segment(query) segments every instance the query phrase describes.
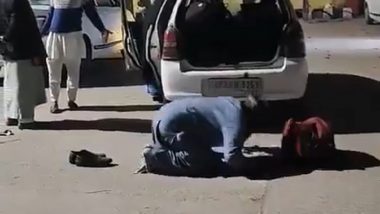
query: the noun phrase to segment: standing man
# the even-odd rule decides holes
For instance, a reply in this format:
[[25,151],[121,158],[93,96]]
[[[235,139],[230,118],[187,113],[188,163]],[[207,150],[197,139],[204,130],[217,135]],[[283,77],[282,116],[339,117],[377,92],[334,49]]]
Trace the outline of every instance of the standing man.
[[3,57],[5,61],[4,70],[4,112],[7,125],[19,125],[19,129],[28,129],[34,127],[34,110],[35,106],[46,102],[42,70],[42,66],[45,62],[46,54],[40,35],[34,14],[28,0],[0,0],[0,53]]
[[[147,47],[147,43],[149,43],[148,37],[148,31],[152,25],[155,25],[157,16],[159,12],[161,7],[165,1],[163,0],[157,0],[153,1],[145,0],[141,0],[137,3],[140,7],[144,7],[145,9],[136,14],[136,21],[142,22],[142,36],[143,40],[140,49],[140,53],[143,57],[142,58],[142,77],[145,82],[148,94],[152,97],[153,101],[161,103],[164,101],[163,91],[161,85],[158,83],[159,79],[156,79],[154,71],[148,61],[146,57],[147,51],[145,47]],[[160,28],[163,26],[157,26]]]
[[49,33],[47,40],[46,47],[48,55],[47,64],[49,72],[50,94],[52,104],[50,109],[51,113],[59,113],[58,101],[61,81],[61,73],[63,64],[66,65],[68,77],[67,82],[68,103],[69,109],[75,109],[79,107],[75,102],[79,85],[80,67],[82,50],[84,50],[84,45],[82,31],[82,13],[84,11],[94,25],[101,33],[104,42],[107,42],[111,32],[106,29],[96,10],[95,0],[51,0],[51,6],[49,15],[45,24],[42,29],[42,34],[45,35]]

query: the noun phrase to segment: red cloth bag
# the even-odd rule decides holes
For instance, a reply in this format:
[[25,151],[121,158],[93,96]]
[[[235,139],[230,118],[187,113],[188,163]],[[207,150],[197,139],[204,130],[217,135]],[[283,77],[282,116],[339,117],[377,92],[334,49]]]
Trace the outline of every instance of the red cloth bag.
[[330,126],[327,122],[322,119],[318,117],[313,117],[301,122],[295,121],[291,117],[285,124],[283,131],[282,143],[281,147],[282,155],[286,158],[307,159],[311,159],[328,158],[333,156],[336,150],[333,133]]

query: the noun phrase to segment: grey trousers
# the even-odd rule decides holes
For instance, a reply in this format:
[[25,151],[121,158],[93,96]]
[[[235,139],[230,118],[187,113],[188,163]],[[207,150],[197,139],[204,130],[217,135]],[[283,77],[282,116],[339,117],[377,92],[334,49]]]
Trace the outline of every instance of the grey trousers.
[[155,124],[153,127],[153,143],[150,149],[145,150],[143,155],[149,172],[159,174],[183,176],[211,176],[220,172],[223,169],[222,156],[212,151],[211,148],[205,147],[207,146],[201,147],[195,138],[194,141],[181,141],[181,138],[178,138],[178,134],[168,133],[160,133],[158,128],[159,124]]
[[5,61],[4,70],[4,117],[6,118],[19,119],[21,123],[26,123],[33,122],[34,118],[34,110],[37,105],[41,104],[46,102],[46,96],[44,88],[44,84],[42,71],[42,67],[32,65],[31,60],[20,60],[18,61]]

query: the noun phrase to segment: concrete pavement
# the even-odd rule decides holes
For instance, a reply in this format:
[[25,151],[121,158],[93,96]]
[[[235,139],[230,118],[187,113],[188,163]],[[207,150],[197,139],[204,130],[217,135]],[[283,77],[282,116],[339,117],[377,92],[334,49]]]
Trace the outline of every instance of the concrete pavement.
[[[337,132],[336,141],[338,148],[343,151],[344,161],[338,166],[322,169],[313,169],[275,168],[267,166],[268,170],[260,178],[250,179],[241,177],[231,178],[190,178],[132,174],[137,166],[142,147],[151,140],[150,131],[150,121],[157,106],[149,100],[136,73],[122,73],[122,65],[113,63],[112,70],[103,62],[92,68],[98,68],[92,73],[84,74],[79,100],[83,110],[52,115],[48,113],[48,105],[42,105],[37,110],[37,120],[51,122],[48,130],[28,131],[19,131],[14,128],[15,136],[7,137],[0,137],[0,214],[26,213],[30,214],[53,213],[164,213],[265,213],[269,214],[350,213],[376,214],[380,208],[380,169],[379,165],[380,153],[380,127],[377,123],[380,119],[380,87],[379,82],[380,50],[380,26],[365,26],[362,20],[354,20],[349,22],[339,23],[304,24],[307,36],[310,70],[316,74],[311,75],[306,101],[311,111],[332,119]],[[111,157],[118,166],[107,168],[79,168],[68,164],[68,155],[70,150],[78,150],[83,148],[98,152],[104,152]],[[281,135],[275,130],[268,130],[273,134],[261,133],[253,135],[247,143],[273,147],[279,146]],[[60,106],[65,107],[64,95]]]

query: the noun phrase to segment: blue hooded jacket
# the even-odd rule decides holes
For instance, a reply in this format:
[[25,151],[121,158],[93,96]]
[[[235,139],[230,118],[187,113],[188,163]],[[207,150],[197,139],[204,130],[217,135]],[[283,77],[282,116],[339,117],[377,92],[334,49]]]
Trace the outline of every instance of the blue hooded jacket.
[[46,35],[50,32],[59,33],[67,33],[81,31],[82,29],[82,15],[83,11],[84,11],[96,28],[101,32],[105,31],[105,27],[97,12],[96,7],[94,0],[51,0],[49,14],[45,23],[41,30],[41,35]]

